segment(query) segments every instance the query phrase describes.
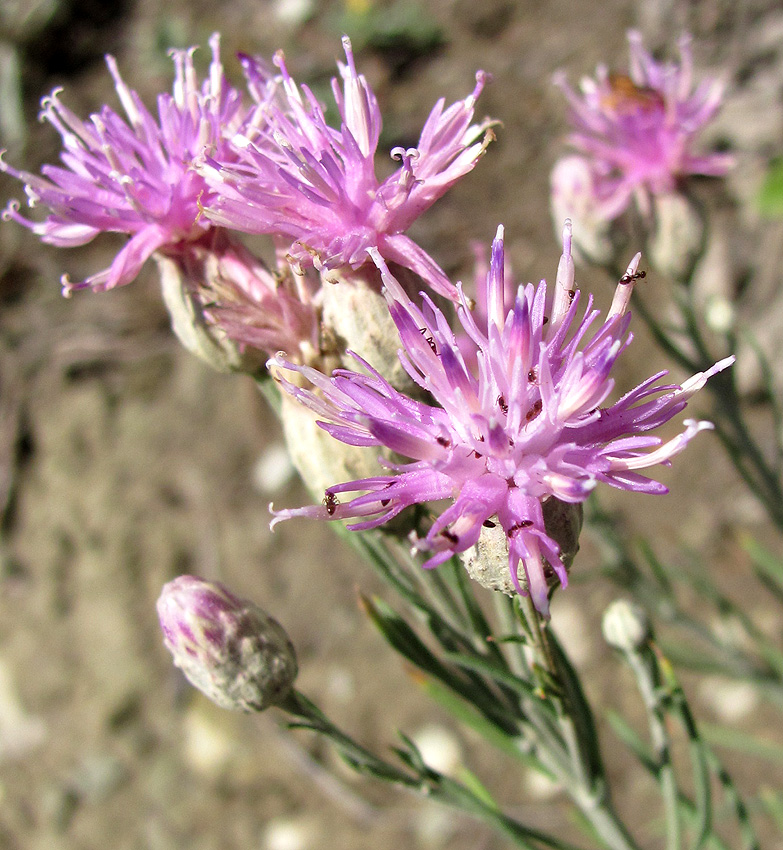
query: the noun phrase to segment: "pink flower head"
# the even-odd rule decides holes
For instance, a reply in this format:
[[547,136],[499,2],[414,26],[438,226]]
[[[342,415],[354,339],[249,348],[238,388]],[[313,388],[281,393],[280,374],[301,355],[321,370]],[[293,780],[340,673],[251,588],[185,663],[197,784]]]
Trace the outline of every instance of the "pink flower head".
[[[600,323],[590,296],[582,310],[580,292],[575,289],[569,221],[553,294],[544,282],[518,287],[513,309],[505,309],[503,228],[498,229],[487,279],[487,322],[478,327],[464,297],[458,310],[460,322],[476,348],[477,375],[468,367],[445,317],[425,294],[422,308],[415,307],[375,251],[374,258],[381,269],[387,300],[402,341],[401,361],[412,379],[432,396],[433,405],[400,394],[369,365],[356,358],[369,374],[337,369],[330,379],[313,369],[292,364],[278,355],[271,365],[299,373],[313,384],[315,391],[298,388],[278,375],[282,387],[322,417],[321,427],[337,439],[356,446],[386,446],[411,462],[387,464],[388,474],[328,487],[323,505],[275,512],[273,523],[296,516],[329,519],[361,518],[350,529],[377,528],[412,504],[452,500],[417,546],[432,553],[424,567],[434,567],[477,543],[484,525],[501,525],[508,540],[510,577],[519,591],[530,593],[539,612],[548,614],[547,563],[564,586],[568,580],[558,544],[546,532],[541,504],[553,496],[566,503],[582,503],[599,481],[627,491],[666,493],[665,485],[639,474],[641,469],[667,462],[710,423],[686,420],[684,432],[666,442],[648,433],[681,412],[709,377],[734,362],[730,357],[679,385],[659,383],[667,372],[657,373],[613,403],[607,401],[614,388],[612,366],[631,341],[627,309],[640,258],[637,254],[620,282],[607,318]],[[526,575],[526,592],[517,578],[520,565]],[[359,493],[342,502],[342,495]]]
[[143,105],[137,93],[129,88],[122,79],[113,56],[105,57],[127,119],[106,106],[83,122],[61,102],[59,89],[43,100],[41,117],[51,123],[63,138],[62,166],[44,165],[41,176],[18,170],[0,162],[0,168],[25,183],[29,206],[44,205],[50,214],[41,222],[29,221],[19,213],[19,204],[13,201],[3,215],[26,226],[45,242],[62,247],[83,245],[103,231],[123,232],[131,237],[108,268],[75,285],[64,278],[64,292],[87,287],[102,291],[134,280],[143,264],[157,249],[176,256],[183,244],[196,240],[213,227],[201,213],[201,205],[210,202],[210,189],[192,165],[207,152],[228,157],[226,138],[234,135],[252,116],[243,109],[239,92],[227,84],[219,56],[219,35],[211,37],[212,58],[208,77],[199,88],[192,60],[194,49],[172,51],[175,68],[173,93],[159,95],[157,120]]
[[321,105],[306,86],[298,87],[289,75],[281,51],[274,59],[281,72],[281,92],[268,106],[263,124],[234,139],[239,162],[212,157],[204,173],[214,193],[206,207],[207,215],[217,224],[244,232],[281,234],[291,240],[290,255],[293,262],[322,269],[357,268],[368,261],[368,248],[376,248],[385,259],[413,270],[439,293],[456,300],[456,291],[436,262],[404,233],[405,229],[474,166],[488,145],[490,121],[472,124],[475,103],[485,83],[485,73],[479,72],[473,94],[444,110],[444,99],[438,101],[425,124],[416,149],[395,148],[390,154],[402,165],[382,183],[376,177],[374,160],[382,124],[378,102],[365,77],[357,72],[349,39],[343,40],[347,64],[338,63],[343,88],[333,79],[333,93],[342,121],[339,130],[328,125]]
[[598,66],[595,79],[583,78],[579,95],[568,84],[563,73],[555,75],[555,81],[568,99],[573,130],[569,137],[570,144],[586,156],[594,171],[597,200],[605,218],[612,219],[621,214],[634,198],[644,213],[649,212],[650,196],[673,191],[679,180],[692,174],[724,176],[732,164],[732,158],[724,154],[699,154],[694,151],[697,136],[719,111],[724,85],[718,80],[705,80],[693,88],[693,64],[690,36],[683,36],[679,42],[681,64],[656,62],[643,47],[641,33],[631,30],[628,34],[630,53],[629,75],[609,73],[605,66]]

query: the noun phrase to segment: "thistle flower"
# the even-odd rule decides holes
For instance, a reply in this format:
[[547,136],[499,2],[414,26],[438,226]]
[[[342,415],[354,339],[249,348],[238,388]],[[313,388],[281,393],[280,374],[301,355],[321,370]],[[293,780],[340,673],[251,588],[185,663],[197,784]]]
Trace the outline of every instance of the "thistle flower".
[[41,116],[63,136],[62,166],[44,165],[40,177],[0,162],[0,168],[25,183],[29,206],[43,205],[51,212],[42,222],[24,219],[16,202],[10,203],[3,216],[23,224],[47,243],[62,247],[79,246],[105,231],[124,233],[131,237],[108,268],[75,285],[64,277],[64,292],[87,287],[102,291],[134,280],[144,262],[157,250],[176,256],[184,246],[198,239],[214,227],[201,213],[201,205],[209,202],[211,191],[193,166],[207,151],[219,156],[229,156],[226,139],[251,122],[259,106],[248,112],[243,108],[239,92],[227,84],[219,57],[219,37],[216,33],[210,40],[212,56],[208,77],[199,88],[193,64],[193,49],[172,51],[175,71],[173,93],[158,96],[158,120],[143,106],[138,94],[124,83],[113,57],[105,57],[127,119],[106,106],[84,122],[61,102],[59,89],[43,100]]
[[732,158],[724,153],[700,154],[695,152],[697,136],[719,111],[724,85],[718,80],[705,80],[693,88],[693,64],[690,36],[683,36],[679,42],[681,64],[656,62],[643,47],[641,33],[631,30],[628,34],[630,53],[629,75],[610,73],[605,66],[598,66],[595,79],[583,78],[579,95],[569,86],[563,73],[556,74],[554,81],[568,99],[573,130],[568,140],[575,149],[585,155],[594,172],[596,199],[604,217],[611,220],[620,215],[634,199],[643,213],[649,214],[651,196],[673,191],[681,179],[693,174],[723,176],[732,165]]
[[411,462],[385,465],[389,474],[329,486],[322,505],[276,511],[272,524],[297,516],[336,520],[358,518],[350,530],[376,528],[413,504],[452,500],[415,546],[432,554],[423,566],[434,567],[476,544],[484,526],[501,526],[507,538],[510,576],[518,592],[529,593],[541,614],[548,615],[547,571],[553,571],[564,586],[568,579],[558,543],[546,532],[542,504],[552,497],[573,505],[584,501],[599,482],[639,493],[666,493],[665,485],[640,475],[639,470],[667,462],[711,423],[686,420],[684,432],[666,442],[648,433],[678,414],[709,377],[734,362],[730,357],[679,385],[660,383],[666,372],[655,374],[612,404],[606,402],[613,390],[612,366],[631,341],[627,309],[641,256],[637,254],[619,284],[609,314],[600,325],[590,296],[580,318],[581,295],[574,285],[570,221],[566,224],[556,284],[551,296],[546,284],[519,286],[512,311],[505,311],[503,229],[499,227],[486,280],[488,313],[486,326],[478,327],[463,296],[458,312],[460,323],[476,347],[477,375],[469,369],[444,315],[425,294],[421,310],[411,302],[376,252],[372,254],[382,273],[387,300],[402,342],[401,359],[411,378],[432,396],[434,405],[398,393],[370,364],[359,361],[369,374],[337,369],[330,379],[312,369],[287,362],[281,354],[269,363],[279,371],[297,372],[312,383],[314,390],[300,389],[278,374],[282,387],[322,417],[321,427],[337,439],[353,445],[386,446]]
[[246,711],[260,711],[281,701],[289,692],[297,674],[297,664],[293,645],[282,627],[252,602],[238,597],[222,584],[183,574],[165,585],[157,602],[157,609],[166,647],[172,654],[175,663],[193,685],[221,707]]
[[479,71],[473,93],[444,110],[444,99],[438,100],[426,122],[416,149],[393,148],[391,156],[402,164],[382,183],[376,176],[374,163],[381,127],[381,115],[375,95],[363,75],[357,72],[349,38],[342,38],[347,64],[338,63],[343,88],[333,79],[332,90],[342,121],[339,130],[328,125],[322,107],[307,86],[298,87],[289,74],[281,51],[274,58],[282,76],[282,91],[265,106],[264,121],[234,138],[238,161],[212,156],[203,172],[214,194],[204,205],[208,216],[218,225],[250,233],[274,233],[289,237],[291,261],[322,270],[359,267],[368,262],[368,249],[374,248],[387,260],[413,270],[440,294],[456,300],[456,291],[436,262],[404,233],[414,220],[475,166],[491,138],[490,121],[472,124],[475,103],[485,83],[486,75]]

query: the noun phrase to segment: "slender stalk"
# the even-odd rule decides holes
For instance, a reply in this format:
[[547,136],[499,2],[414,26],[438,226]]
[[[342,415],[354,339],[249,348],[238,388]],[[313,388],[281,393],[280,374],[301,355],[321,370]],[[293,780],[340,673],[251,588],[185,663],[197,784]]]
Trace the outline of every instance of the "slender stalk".
[[314,703],[295,689],[277,706],[295,719],[290,726],[310,729],[328,738],[337,748],[342,756],[358,771],[397,784],[484,821],[511,839],[515,846],[528,850],[539,850],[542,846],[554,850],[581,850],[574,845],[560,840],[539,830],[529,827],[510,817],[464,785],[426,766],[416,751],[398,750],[398,754],[410,769],[404,770],[377,756],[341,731]]
[[551,697],[558,710],[558,720],[568,752],[570,768],[568,774],[559,776],[574,801],[606,846],[612,850],[637,850],[638,846],[613,808],[606,783],[595,775],[594,759],[591,755],[589,744],[597,751],[597,739],[589,743],[582,736],[586,733],[595,737],[596,733],[591,718],[583,718],[581,722],[576,719],[580,712],[580,708],[572,697],[572,687],[565,679],[561,665],[556,662],[560,651],[556,652],[547,626],[542,624],[540,615],[528,597],[522,597],[520,609],[525,619],[536,652],[550,682],[550,692],[554,686],[556,693]]
[[656,764],[656,771],[663,797],[667,835],[666,850],[678,850],[681,846],[681,835],[679,811],[679,794],[671,756],[671,743],[659,697],[657,678],[654,668],[640,652],[626,652],[625,656],[633,672],[646,709]]

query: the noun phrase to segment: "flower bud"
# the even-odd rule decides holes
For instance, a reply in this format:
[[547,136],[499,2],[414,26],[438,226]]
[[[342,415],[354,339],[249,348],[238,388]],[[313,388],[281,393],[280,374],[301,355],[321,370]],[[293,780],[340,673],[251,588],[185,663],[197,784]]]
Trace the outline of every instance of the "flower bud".
[[208,322],[197,299],[191,291],[180,263],[172,259],[157,254],[156,258],[160,279],[163,299],[170,316],[172,328],[180,342],[189,352],[195,355],[219,372],[253,371],[263,364],[263,356],[256,352],[251,356],[252,362],[250,369],[242,368],[247,366],[239,345],[228,337],[221,329]]
[[379,456],[388,452],[378,447],[355,446],[337,441],[317,424],[318,416],[312,411],[286,393],[281,393],[281,403],[280,416],[285,440],[291,460],[310,493],[319,501],[324,497],[325,490],[336,482],[368,478],[384,474],[384,469],[378,461]]
[[254,603],[236,596],[224,585],[184,574],[164,586],[157,603],[157,608],[165,645],[188,680],[220,707],[248,712],[261,711],[279,702],[288,695],[298,671],[294,648],[284,629]]
[[296,276],[286,264],[280,264],[274,272],[230,234],[218,229],[207,239],[192,243],[175,258],[156,255],[164,300],[171,317],[173,330],[186,348],[220,372],[240,371],[256,375],[263,372],[267,356],[283,350],[297,362],[317,362],[320,355],[319,325],[318,312],[313,302],[318,282],[311,276]]
[[[322,287],[323,308],[322,317],[323,325],[339,340],[342,351],[353,351],[369,363],[388,380],[393,387],[405,392],[410,392],[414,385],[400,363],[398,352],[401,346],[399,333],[392,319],[387,302],[381,293],[380,274],[372,263],[367,263],[354,273],[350,270],[332,271],[325,275]],[[351,360],[343,364],[348,368],[356,368],[356,362]]]
[[614,648],[627,653],[634,652],[640,649],[651,636],[651,627],[646,613],[642,607],[626,600],[616,600],[610,604],[603,615],[602,624],[603,635],[607,643]]

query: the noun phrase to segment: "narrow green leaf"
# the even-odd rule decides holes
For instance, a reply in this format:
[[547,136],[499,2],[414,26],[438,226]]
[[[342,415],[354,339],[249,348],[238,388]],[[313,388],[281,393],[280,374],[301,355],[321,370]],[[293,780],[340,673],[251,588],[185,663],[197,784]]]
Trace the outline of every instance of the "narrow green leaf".
[[422,676],[417,678],[418,683],[430,697],[461,723],[475,732],[498,749],[520,762],[542,773],[554,781],[555,777],[543,766],[533,753],[533,747],[519,735],[509,735],[476,711],[471,705],[434,679]]
[[606,714],[606,718],[615,734],[634,754],[650,773],[655,773],[657,768],[653,754],[648,744],[640,738],[620,714],[613,710],[609,710]]
[[372,599],[360,594],[360,600],[363,608],[380,632],[393,648],[416,666],[422,669],[440,677],[447,674],[445,670],[438,660],[403,618],[382,600],[376,597]]
[[[537,686],[513,674],[506,669],[498,667],[494,662],[488,659],[451,652],[444,655],[445,659],[461,667],[480,672],[508,688],[518,695],[533,697],[540,701],[540,696]],[[554,709],[550,707],[550,711],[554,716]]]
[[473,674],[462,675],[460,671],[441,662],[423,642],[409,625],[388,604],[377,598],[370,599],[362,594],[361,603],[369,617],[393,648],[418,668],[442,681],[446,685],[471,703],[499,728],[509,733],[516,729],[518,718],[509,711],[509,706],[504,704],[499,695],[487,682]]
[[668,705],[679,720],[687,736],[693,774],[695,797],[695,827],[696,835],[693,847],[698,850],[703,846],[712,829],[712,802],[709,761],[710,753],[700,734],[683,691],[676,678],[670,663],[664,655],[658,655],[658,664],[663,678],[672,695]]
[[771,581],[783,592],[783,561],[774,555],[749,535],[742,535],[740,542],[743,548],[751,558],[757,570]]
[[774,823],[779,832],[783,835],[783,792],[769,787],[763,787],[760,792],[759,799],[762,806]]
[[465,766],[461,766],[458,771],[458,779],[476,798],[489,808],[500,812],[501,808],[490,792],[474,772]]
[[641,552],[661,590],[670,598],[673,594],[673,585],[666,568],[657,556],[649,542],[645,539],[638,539],[637,544]]
[[605,772],[598,742],[598,734],[592,710],[582,688],[580,679],[554,633],[550,628],[546,627],[548,641],[560,681],[565,690],[565,696],[568,706],[568,712],[576,727],[577,742],[587,757],[591,773],[591,780],[596,781],[604,778]]
[[741,752],[751,756],[778,764],[783,764],[783,745],[754,735],[712,724],[701,724],[701,730],[704,737],[707,741],[715,746]]
[[778,218],[783,217],[783,159],[778,159],[770,164],[765,180],[758,197],[758,204],[760,212],[764,215],[771,218]]

